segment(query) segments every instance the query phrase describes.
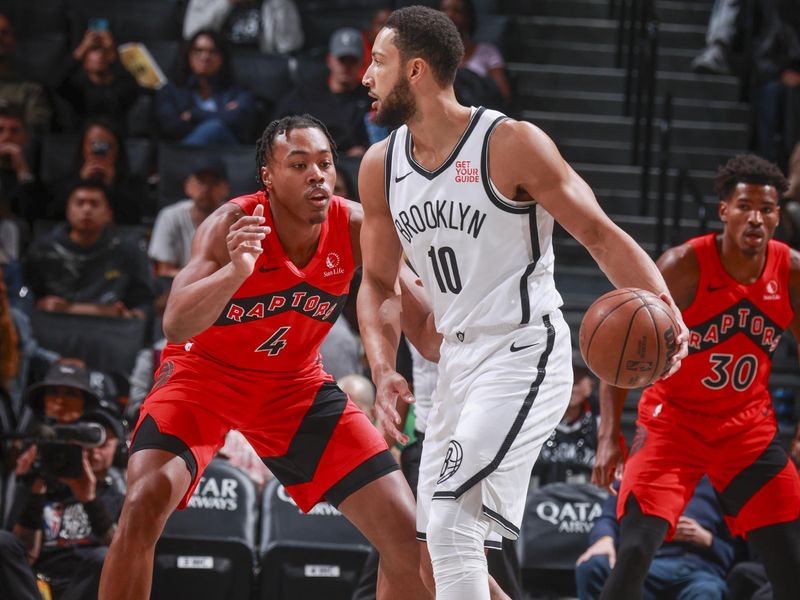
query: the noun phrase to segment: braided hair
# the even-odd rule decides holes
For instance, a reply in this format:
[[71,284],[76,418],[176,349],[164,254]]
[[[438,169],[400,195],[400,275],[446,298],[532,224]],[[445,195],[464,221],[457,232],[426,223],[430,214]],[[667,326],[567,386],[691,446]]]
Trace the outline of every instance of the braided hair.
[[762,158],[752,154],[742,154],[734,157],[725,164],[719,168],[714,180],[715,191],[720,200],[726,200],[739,183],[774,186],[777,191],[779,197],[783,196],[788,188],[788,184],[781,170],[774,164]]
[[261,169],[272,162],[272,150],[275,139],[280,135],[286,134],[294,129],[316,128],[322,131],[328,140],[335,162],[338,157],[335,143],[325,125],[318,119],[309,114],[287,116],[274,120],[267,125],[256,145],[256,179],[260,187],[264,190],[264,183],[261,178]]

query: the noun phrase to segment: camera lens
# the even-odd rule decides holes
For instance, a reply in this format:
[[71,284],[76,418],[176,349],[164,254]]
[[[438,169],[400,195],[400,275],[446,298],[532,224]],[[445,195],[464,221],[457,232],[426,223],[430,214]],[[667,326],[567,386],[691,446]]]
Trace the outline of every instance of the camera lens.
[[110,149],[110,143],[103,141],[95,141],[91,143],[91,153],[96,156],[103,156],[107,155]]

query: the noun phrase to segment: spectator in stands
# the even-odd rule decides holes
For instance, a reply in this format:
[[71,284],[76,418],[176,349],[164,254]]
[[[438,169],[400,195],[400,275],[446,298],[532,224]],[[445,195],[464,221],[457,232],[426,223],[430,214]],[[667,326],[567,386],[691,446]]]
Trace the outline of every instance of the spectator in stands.
[[2,266],[0,266],[0,387],[5,394],[10,396],[12,382],[19,372],[20,362],[19,340],[9,302]]
[[731,74],[731,69],[729,59],[734,38],[737,32],[737,22],[741,9],[742,0],[715,0],[708,23],[706,35],[706,45],[702,52],[692,61],[692,70],[699,73],[718,74]]
[[[726,597],[725,577],[732,565],[735,553],[716,495],[708,478],[704,476],[698,484],[692,497],[678,523],[672,540],[662,545],[653,561],[644,584],[644,598],[649,599],[668,597],[680,600],[721,600]],[[615,563],[619,529],[616,518],[616,495],[611,494],[604,504],[602,515],[597,518],[589,538],[592,545],[578,558],[575,575],[579,600],[591,600],[599,597],[608,576]]]
[[221,159],[211,158],[198,163],[184,181],[184,188],[187,198],[162,209],[157,216],[150,241],[148,255],[154,263],[157,276],[171,278],[186,264],[191,256],[191,246],[195,231],[201,222],[228,199],[230,187],[226,169]]
[[[508,104],[512,101],[512,90],[505,71],[505,62],[499,50],[492,44],[484,42],[476,42],[473,38],[477,29],[477,14],[472,0],[441,0],[440,8],[455,24],[462,38],[464,46],[464,56],[460,67],[476,75],[482,80],[466,79],[462,72],[457,76],[456,91],[463,90],[468,86],[474,95],[474,99],[481,104],[491,104],[494,99],[494,90],[498,91],[503,103]],[[482,86],[474,85],[481,82]],[[481,101],[480,96],[485,100]]]
[[[115,529],[124,497],[107,479],[119,443],[125,439],[122,424],[110,414],[100,409],[81,416],[80,421],[100,424],[106,431],[106,442],[95,448],[83,450],[83,475],[73,479],[44,476],[33,466],[38,450],[35,443],[19,456],[16,463],[16,482],[9,520],[10,531],[0,531],[0,590],[4,597],[28,600],[40,600],[42,596],[37,589],[35,573],[41,573],[46,577],[55,596],[62,600],[81,600],[97,597],[100,573],[105,555]],[[71,382],[68,377],[61,377],[60,387],[81,394],[88,383],[84,373],[74,372]],[[44,394],[52,394],[55,388],[49,388]]]
[[120,63],[113,37],[110,31],[96,31],[91,29],[86,31],[77,48],[66,58],[60,74],[56,80],[55,92],[64,99],[75,114],[59,115],[63,129],[74,130],[79,128],[87,118],[98,115],[104,115],[123,127],[129,110],[136,101],[141,90],[134,78]]
[[219,32],[230,43],[237,46],[256,47],[262,52],[273,54],[288,54],[300,49],[305,41],[300,16],[295,3],[291,0],[189,0],[184,19],[183,28],[184,39],[191,39],[198,31],[209,29]]
[[758,99],[758,150],[761,155],[771,161],[784,165],[796,143],[800,140],[800,12],[793,0],[763,0],[765,27],[763,36],[757,44],[756,57],[760,89]]
[[0,13],[0,99],[10,103],[19,104],[22,108],[24,123],[29,130],[36,133],[40,133],[49,130],[52,116],[52,109],[43,86],[39,83],[24,78],[17,67],[15,54],[16,40],[14,28],[7,14]]
[[590,482],[597,446],[597,417],[591,409],[590,402],[595,382],[586,365],[573,362],[573,371],[574,376],[570,403],[561,421],[543,446],[539,458],[534,466],[533,475],[538,476],[540,485],[557,481],[586,483]]
[[370,419],[374,421],[375,388],[371,381],[364,376],[359,374],[351,374],[343,377],[337,380],[338,385],[349,397]]
[[57,226],[52,232],[35,240],[29,250],[25,266],[25,277],[36,300],[36,306],[39,310],[103,316],[144,317],[153,299],[150,271],[144,252],[135,243],[121,236],[110,227],[113,215],[105,186],[96,180],[79,180],[69,191],[67,205],[67,223]]
[[316,81],[298,85],[283,98],[276,109],[273,119],[278,119],[290,115],[307,113],[319,118],[327,127],[340,153],[350,156],[362,156],[369,144],[364,119],[372,104],[367,91],[361,84],[360,74],[364,52],[361,33],[354,28],[341,28],[332,33],[327,60],[329,75],[326,81]]
[[72,174],[65,180],[57,182],[53,194],[55,199],[48,210],[48,216],[57,219],[63,219],[67,196],[76,175],[81,179],[88,180],[93,179],[102,182],[108,192],[115,223],[119,225],[140,225],[145,217],[151,217],[154,211],[147,196],[146,185],[142,178],[131,173],[125,145],[119,129],[111,119],[99,116],[88,119],[83,125],[73,159]]
[[0,101],[0,188],[4,205],[0,210],[6,213],[22,219],[30,226],[37,219],[44,218],[47,199],[47,191],[37,180],[28,160],[29,135],[24,121],[21,106]]
[[174,78],[158,91],[156,97],[156,113],[159,125],[165,137],[190,145],[209,144],[233,144],[249,142],[255,101],[249,91],[235,83],[228,46],[219,34],[210,30],[200,30],[192,36],[187,45]]

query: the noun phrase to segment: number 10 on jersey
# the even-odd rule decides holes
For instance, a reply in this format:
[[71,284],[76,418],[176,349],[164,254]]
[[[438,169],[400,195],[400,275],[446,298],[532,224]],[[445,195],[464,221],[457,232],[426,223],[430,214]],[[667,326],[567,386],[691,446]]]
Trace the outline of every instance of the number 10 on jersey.
[[437,249],[432,246],[428,250],[428,255],[431,261],[434,274],[439,288],[442,293],[446,293],[450,292],[456,294],[460,293],[462,286],[455,253],[451,247],[445,246]]

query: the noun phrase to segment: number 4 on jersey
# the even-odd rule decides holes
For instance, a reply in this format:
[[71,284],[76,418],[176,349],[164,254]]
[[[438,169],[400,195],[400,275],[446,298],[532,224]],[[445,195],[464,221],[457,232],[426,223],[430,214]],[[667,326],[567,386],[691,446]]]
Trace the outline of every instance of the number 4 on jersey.
[[267,352],[269,356],[274,356],[280,353],[287,343],[283,336],[289,331],[291,327],[285,326],[278,329],[264,342],[254,351],[257,352]]

